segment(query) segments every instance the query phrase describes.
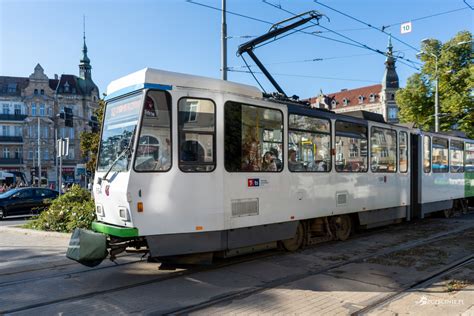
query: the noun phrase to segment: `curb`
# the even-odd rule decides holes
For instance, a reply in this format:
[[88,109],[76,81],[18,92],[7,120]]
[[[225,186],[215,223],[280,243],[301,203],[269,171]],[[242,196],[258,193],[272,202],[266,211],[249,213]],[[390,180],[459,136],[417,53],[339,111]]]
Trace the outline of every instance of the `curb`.
[[47,231],[43,231],[24,228],[17,227],[13,226],[2,226],[4,227],[0,227],[0,232],[4,231],[5,232],[12,232],[27,235],[46,237],[65,238],[70,238],[71,234],[72,233],[66,233]]

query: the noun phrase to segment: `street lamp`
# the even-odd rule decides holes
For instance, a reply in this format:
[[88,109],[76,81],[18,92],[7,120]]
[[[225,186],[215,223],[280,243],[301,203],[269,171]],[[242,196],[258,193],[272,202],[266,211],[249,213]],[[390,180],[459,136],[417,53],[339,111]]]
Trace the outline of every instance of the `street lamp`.
[[[422,50],[416,54],[417,56],[418,57],[422,55],[429,55],[435,58],[435,81],[436,79],[435,86],[435,115],[434,113],[435,121],[435,132],[439,132],[439,81],[438,64],[438,60],[439,56],[433,53],[424,51]],[[463,41],[455,44],[451,46],[449,46],[445,49],[447,50],[453,47],[473,42],[471,41]],[[429,39],[423,39],[421,42],[425,44],[429,42]]]

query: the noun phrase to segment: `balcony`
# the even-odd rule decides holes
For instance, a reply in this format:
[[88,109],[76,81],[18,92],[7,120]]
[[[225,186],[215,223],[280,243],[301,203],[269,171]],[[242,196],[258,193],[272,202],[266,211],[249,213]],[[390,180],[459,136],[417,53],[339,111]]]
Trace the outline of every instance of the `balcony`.
[[0,136],[0,143],[23,143],[23,137],[21,136]]
[[20,122],[25,120],[26,117],[27,119],[27,115],[11,114],[0,114],[0,121],[16,121]]
[[21,158],[0,158],[0,165],[14,165],[23,164],[23,159]]

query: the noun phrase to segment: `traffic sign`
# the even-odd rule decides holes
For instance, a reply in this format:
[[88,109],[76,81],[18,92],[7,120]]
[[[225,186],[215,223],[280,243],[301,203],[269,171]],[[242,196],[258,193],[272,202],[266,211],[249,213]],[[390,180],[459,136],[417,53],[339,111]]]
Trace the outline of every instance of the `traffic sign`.
[[410,22],[406,22],[401,24],[401,29],[400,27],[401,34],[403,34],[410,33],[412,30],[412,23]]

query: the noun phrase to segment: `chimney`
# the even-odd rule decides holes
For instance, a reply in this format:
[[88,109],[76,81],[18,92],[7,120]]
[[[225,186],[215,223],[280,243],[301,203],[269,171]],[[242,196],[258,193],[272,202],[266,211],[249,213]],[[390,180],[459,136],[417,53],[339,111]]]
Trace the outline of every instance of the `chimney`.
[[54,74],[54,79],[57,80],[58,80],[58,74]]
[[340,90],[341,92],[346,91],[349,89],[345,88]]

